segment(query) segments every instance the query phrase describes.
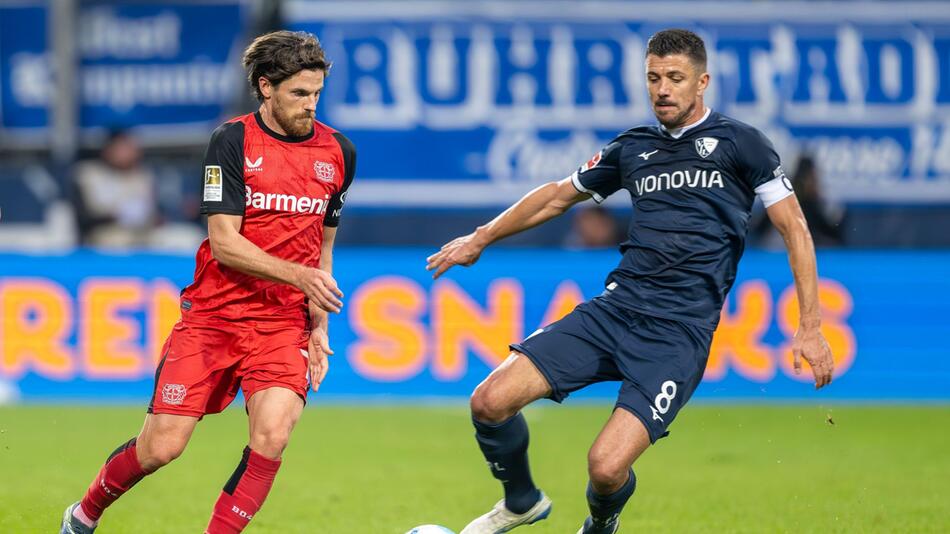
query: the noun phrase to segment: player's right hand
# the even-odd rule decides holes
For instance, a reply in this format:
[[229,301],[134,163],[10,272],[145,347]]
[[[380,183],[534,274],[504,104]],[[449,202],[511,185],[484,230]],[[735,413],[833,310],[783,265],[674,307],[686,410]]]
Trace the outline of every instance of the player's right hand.
[[318,391],[319,387],[327,373],[329,365],[328,355],[335,354],[329,345],[327,332],[324,327],[319,327],[312,330],[308,342],[308,351],[309,373],[311,387],[314,392]]
[[342,306],[342,300],[343,294],[334,278],[327,272],[316,268],[304,267],[299,272],[296,286],[319,308],[328,312],[338,313]]
[[832,353],[828,344],[820,330],[816,328],[800,328],[796,333],[792,342],[793,366],[795,374],[800,374],[802,370],[802,358],[808,363],[813,373],[816,390],[832,382],[834,367],[834,362]]
[[476,243],[474,232],[465,236],[459,237],[448,243],[443,246],[440,251],[428,257],[427,262],[426,270],[430,271],[434,270],[433,279],[436,279],[454,265],[471,266],[479,259],[484,247]]

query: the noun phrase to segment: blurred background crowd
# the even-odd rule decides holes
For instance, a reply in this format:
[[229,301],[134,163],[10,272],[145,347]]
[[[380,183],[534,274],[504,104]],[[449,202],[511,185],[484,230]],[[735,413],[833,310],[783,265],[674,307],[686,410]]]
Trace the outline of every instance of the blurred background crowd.
[[[582,14],[586,8],[610,9],[624,3],[578,2],[554,23],[519,22],[539,3],[512,4],[496,17],[475,13],[466,2],[433,2],[417,16],[387,21],[388,10],[399,16],[399,2],[239,1],[237,2],[0,1],[0,249],[11,251],[60,251],[82,246],[106,249],[192,252],[205,233],[198,211],[201,161],[210,131],[223,120],[256,109],[240,70],[240,52],[254,35],[280,27],[317,32],[334,64],[317,117],[347,134],[357,145],[360,163],[338,242],[345,245],[435,246],[487,219],[538,183],[565,177],[618,131],[651,120],[642,83],[642,47],[658,14],[643,7],[644,21],[602,32]],[[950,247],[950,100],[944,79],[950,76],[946,26],[902,22],[891,29],[879,20],[865,29],[861,19],[827,29],[821,20],[783,24],[770,2],[747,2],[765,23],[730,35],[722,23],[702,23],[703,12],[716,9],[716,2],[700,2],[696,26],[708,41],[713,88],[707,101],[714,108],[761,128],[775,141],[819,247],[890,248]],[[623,197],[600,206],[582,205],[565,218],[506,241],[512,247],[610,248],[617,244],[632,213]],[[783,245],[760,210],[751,224],[750,246],[775,249]],[[635,20],[639,11],[629,5],[618,16]],[[483,71],[492,73],[485,86],[477,80]],[[455,10],[457,17],[441,17],[439,9]],[[750,18],[737,12],[735,23]],[[847,1],[835,9],[847,13]]]

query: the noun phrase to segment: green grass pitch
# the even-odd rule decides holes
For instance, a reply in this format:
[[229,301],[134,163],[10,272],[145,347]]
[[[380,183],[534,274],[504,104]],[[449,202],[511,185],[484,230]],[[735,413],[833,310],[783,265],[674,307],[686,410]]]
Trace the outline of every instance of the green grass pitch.
[[[670,437],[660,441],[637,462],[638,489],[622,515],[622,532],[950,532],[950,406],[748,406],[693,403],[678,417]],[[397,406],[321,406],[317,396],[300,421],[268,502],[246,530],[251,533],[401,533],[418,524],[437,523],[459,531],[469,519],[487,510],[500,496],[500,487],[492,479],[479,454],[464,405],[441,407]],[[109,452],[136,432],[144,415],[139,407],[12,407],[0,407],[0,533],[56,532],[62,509],[79,497]],[[244,410],[236,406],[201,423],[183,457],[138,485],[106,513],[99,533],[201,533],[218,493],[236,465],[247,437]],[[542,406],[526,411],[532,434],[530,450],[535,481],[554,499],[553,515],[546,521],[516,530],[525,534],[574,533],[585,516],[586,450],[609,413],[610,405]]]

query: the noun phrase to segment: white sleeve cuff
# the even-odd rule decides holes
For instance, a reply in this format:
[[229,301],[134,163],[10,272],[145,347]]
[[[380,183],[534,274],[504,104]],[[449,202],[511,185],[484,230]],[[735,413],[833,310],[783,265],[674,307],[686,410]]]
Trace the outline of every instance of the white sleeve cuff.
[[762,201],[764,206],[767,208],[786,198],[794,193],[788,180],[784,175],[773,179],[755,188],[755,192]]
[[572,183],[576,189],[580,192],[588,194],[592,197],[595,202],[599,204],[603,202],[604,198],[596,192],[585,187],[583,185],[580,181],[578,172],[574,172],[571,176]]

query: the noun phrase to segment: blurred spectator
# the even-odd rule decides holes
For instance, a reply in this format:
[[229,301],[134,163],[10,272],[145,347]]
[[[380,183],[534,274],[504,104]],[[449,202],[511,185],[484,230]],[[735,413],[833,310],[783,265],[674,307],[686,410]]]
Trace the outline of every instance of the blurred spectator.
[[154,174],[142,165],[142,150],[137,140],[128,132],[115,132],[109,138],[97,159],[82,161],[77,164],[75,172],[75,203],[81,242],[87,245],[109,248],[143,247],[150,243],[151,232],[158,222]]
[[571,224],[571,229],[564,241],[564,247],[571,249],[609,248],[617,246],[621,240],[619,228],[617,222],[607,209],[598,205],[582,207],[576,211]]
[[[791,182],[797,198],[807,222],[816,247],[836,247],[844,245],[842,226],[844,213],[842,209],[828,205],[821,192],[821,183],[815,161],[810,155],[804,154],[799,157]],[[754,227],[753,233],[759,245],[771,248],[771,244],[778,246],[781,240],[765,213]]]

